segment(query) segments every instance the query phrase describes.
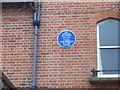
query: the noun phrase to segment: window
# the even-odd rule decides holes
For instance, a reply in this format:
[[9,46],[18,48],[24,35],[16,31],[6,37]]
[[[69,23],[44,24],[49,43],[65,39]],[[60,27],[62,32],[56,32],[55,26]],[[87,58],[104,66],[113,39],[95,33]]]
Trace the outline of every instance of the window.
[[118,77],[120,70],[119,72],[120,68],[120,64],[119,66],[120,62],[120,30],[119,25],[120,27],[120,21],[118,20],[112,19],[108,19],[103,21],[102,21],[97,24],[97,52],[98,66],[98,70],[102,70],[99,72],[98,73],[98,77]]

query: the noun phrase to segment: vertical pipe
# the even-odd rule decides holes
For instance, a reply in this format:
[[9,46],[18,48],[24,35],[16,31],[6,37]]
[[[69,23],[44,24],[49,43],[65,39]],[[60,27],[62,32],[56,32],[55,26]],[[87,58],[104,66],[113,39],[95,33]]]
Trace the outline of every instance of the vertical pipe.
[[[38,27],[39,26],[35,25],[35,29],[34,38],[34,57],[33,66],[32,79],[32,89],[35,90],[36,86],[35,88],[35,83],[36,79],[35,81],[36,77],[36,59],[37,45],[37,35]],[[34,15],[34,21],[36,21],[37,17],[36,18],[37,14],[35,10]]]
[[42,1],[38,0],[38,15],[37,20],[40,21],[40,2]]
[[38,11],[36,12],[35,10],[34,15],[34,24],[35,28],[34,39],[34,59],[33,66],[32,79],[32,90],[36,90],[36,63],[37,49],[37,42],[38,34],[38,30],[40,23],[40,0],[38,0]]

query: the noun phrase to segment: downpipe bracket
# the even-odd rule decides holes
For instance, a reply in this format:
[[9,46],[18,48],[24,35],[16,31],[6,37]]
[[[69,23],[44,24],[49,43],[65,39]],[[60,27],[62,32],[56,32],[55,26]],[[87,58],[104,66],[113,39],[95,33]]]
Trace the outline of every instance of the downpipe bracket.
[[33,24],[34,26],[38,26],[39,29],[40,24],[40,20],[33,20]]

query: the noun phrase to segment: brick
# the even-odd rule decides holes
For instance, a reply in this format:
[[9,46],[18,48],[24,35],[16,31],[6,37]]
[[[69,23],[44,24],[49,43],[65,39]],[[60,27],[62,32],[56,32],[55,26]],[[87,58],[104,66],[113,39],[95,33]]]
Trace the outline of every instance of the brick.
[[[113,18],[120,19],[118,11],[118,3],[116,2],[71,2],[73,3],[67,2],[42,2],[41,7],[41,19],[40,28],[38,32],[38,37],[37,58],[37,62],[36,81],[36,85],[39,89],[40,87],[55,88],[89,88],[85,90],[102,90],[100,85],[93,86],[88,83],[87,79],[91,74],[90,70],[97,67],[96,64],[97,63],[96,56],[96,46],[97,42],[96,41],[96,23],[100,21],[111,17]],[[0,45],[2,53],[0,56],[1,60],[0,66],[2,70],[8,77],[13,83],[17,87],[31,87],[33,59],[33,49],[34,33],[33,18],[33,11],[24,4],[15,5],[9,4],[2,4],[2,21],[3,25],[2,26],[3,30],[0,30],[0,40],[1,40]],[[77,38],[76,42],[72,48],[66,49],[60,47],[57,42],[57,35],[64,29],[72,30],[75,34]],[[116,85],[112,85],[103,85],[103,87],[116,87]],[[104,90],[110,90],[109,88]],[[113,7],[116,5],[116,8]]]

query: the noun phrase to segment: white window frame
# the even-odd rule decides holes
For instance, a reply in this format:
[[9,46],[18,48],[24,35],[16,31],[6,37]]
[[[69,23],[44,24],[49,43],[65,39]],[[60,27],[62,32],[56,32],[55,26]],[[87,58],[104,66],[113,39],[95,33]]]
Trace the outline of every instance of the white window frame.
[[[107,21],[108,22],[110,20],[116,20],[114,19],[109,19],[105,20],[99,23],[97,23],[97,70],[102,70],[101,58],[100,49],[102,49],[103,47],[103,49],[107,48],[111,49],[109,48],[114,48],[119,49],[120,47],[120,46],[100,46],[99,32],[100,30],[99,31],[99,26]],[[120,76],[119,74],[113,74],[107,75],[109,74],[103,74],[103,72],[98,72],[97,77],[100,78],[109,78],[113,77],[111,78],[116,78]],[[117,19],[117,21],[118,21],[118,20]]]

